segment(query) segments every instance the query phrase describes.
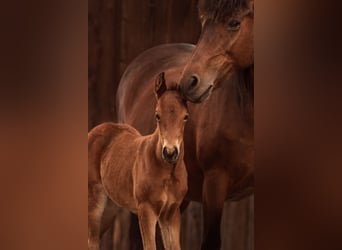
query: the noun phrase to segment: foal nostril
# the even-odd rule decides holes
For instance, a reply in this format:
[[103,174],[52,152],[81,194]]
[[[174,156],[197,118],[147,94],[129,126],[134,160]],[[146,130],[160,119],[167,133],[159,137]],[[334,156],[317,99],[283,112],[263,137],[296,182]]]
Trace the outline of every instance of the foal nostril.
[[190,89],[192,89],[196,87],[199,81],[197,76],[193,75],[190,77]]
[[167,151],[166,147],[163,147],[162,154],[164,156],[162,157],[166,159],[167,155]]
[[173,148],[173,150],[171,149],[166,148],[168,147],[164,147],[162,152],[163,156],[164,159],[170,162],[175,161],[178,157],[178,151],[176,147]]
[[174,150],[171,156],[171,159],[176,160],[178,156],[178,151],[176,147],[174,147]]

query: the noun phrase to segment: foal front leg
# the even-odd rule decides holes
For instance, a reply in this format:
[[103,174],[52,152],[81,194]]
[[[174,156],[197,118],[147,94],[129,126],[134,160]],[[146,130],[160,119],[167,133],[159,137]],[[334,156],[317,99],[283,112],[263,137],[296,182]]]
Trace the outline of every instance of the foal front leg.
[[143,203],[139,205],[138,210],[139,225],[143,243],[144,249],[145,250],[156,250],[155,231],[157,220],[157,216],[151,204],[147,203]]
[[174,206],[176,207],[170,209],[167,213],[161,215],[160,220],[159,218],[159,223],[161,230],[165,249],[168,250],[179,250],[181,249],[180,242],[180,235],[181,217],[180,210],[178,206]]
[[204,177],[203,194],[203,208],[204,222],[203,237],[202,250],[219,250],[221,245],[221,238],[220,229],[222,213],[223,208],[228,189],[228,176],[224,170],[216,169],[207,172]]

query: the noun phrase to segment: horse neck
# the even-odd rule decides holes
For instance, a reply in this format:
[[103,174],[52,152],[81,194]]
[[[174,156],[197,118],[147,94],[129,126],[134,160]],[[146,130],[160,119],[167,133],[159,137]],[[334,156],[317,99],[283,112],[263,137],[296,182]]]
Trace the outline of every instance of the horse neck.
[[163,163],[163,161],[161,158],[161,150],[162,150],[159,142],[160,140],[160,138],[159,131],[158,126],[153,133],[145,137],[147,141],[146,146],[145,146],[147,151],[150,152],[151,152],[151,156],[155,159],[152,159],[159,163]]
[[[249,126],[253,126],[254,120],[254,66],[244,69],[240,70],[229,80],[226,83],[227,86],[223,87],[222,96],[231,97],[226,99],[228,103],[225,104],[226,107],[232,106],[237,108],[239,116],[244,123]],[[229,113],[228,109],[226,109]]]
[[253,84],[252,77],[249,72],[243,71],[239,71],[229,79],[221,82],[217,89],[214,90],[211,97],[207,101],[200,105],[196,104],[192,105],[197,117],[195,127],[202,131],[201,127],[208,127],[212,128],[207,133],[220,134],[218,131],[225,133],[228,131],[235,134],[244,131],[252,134],[253,128]]

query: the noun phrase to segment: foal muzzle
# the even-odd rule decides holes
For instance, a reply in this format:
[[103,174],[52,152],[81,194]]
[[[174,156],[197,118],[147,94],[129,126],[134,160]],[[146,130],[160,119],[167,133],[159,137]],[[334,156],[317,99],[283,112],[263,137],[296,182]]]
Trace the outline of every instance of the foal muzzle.
[[165,146],[164,146],[162,150],[162,158],[168,163],[172,164],[176,162],[178,158],[179,154],[177,147],[170,148]]

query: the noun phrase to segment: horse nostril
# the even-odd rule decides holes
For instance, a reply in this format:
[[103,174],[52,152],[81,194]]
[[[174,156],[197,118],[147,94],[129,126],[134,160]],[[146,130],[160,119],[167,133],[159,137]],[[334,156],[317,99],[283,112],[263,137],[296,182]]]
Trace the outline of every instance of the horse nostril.
[[174,147],[174,150],[171,157],[173,159],[177,159],[178,155],[178,151],[176,147]]
[[190,89],[191,89],[197,86],[198,82],[199,82],[198,77],[197,77],[194,75],[190,77]]
[[164,158],[167,158],[167,152],[166,147],[163,147],[162,154]]
[[171,149],[173,151],[168,150],[165,146],[162,151],[163,157],[166,160],[172,162],[170,161],[175,161],[177,159],[178,155],[178,151],[176,147],[175,146],[173,150]]

